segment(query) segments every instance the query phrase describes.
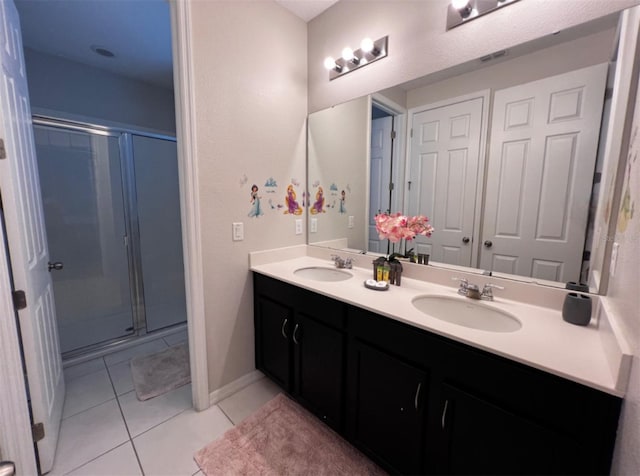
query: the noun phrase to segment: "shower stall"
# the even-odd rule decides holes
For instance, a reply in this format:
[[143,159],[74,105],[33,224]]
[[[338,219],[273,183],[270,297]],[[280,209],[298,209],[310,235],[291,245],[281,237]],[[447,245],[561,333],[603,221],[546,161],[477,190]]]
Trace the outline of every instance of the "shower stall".
[[117,345],[186,322],[186,310],[178,180],[177,151],[175,138],[157,134],[76,123],[34,116],[34,132],[48,241],[61,351],[65,359]]

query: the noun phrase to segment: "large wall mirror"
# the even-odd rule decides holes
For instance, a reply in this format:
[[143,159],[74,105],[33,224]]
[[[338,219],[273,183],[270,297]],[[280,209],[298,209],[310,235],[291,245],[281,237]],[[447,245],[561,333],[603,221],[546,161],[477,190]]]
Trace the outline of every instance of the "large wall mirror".
[[433,266],[459,266],[546,285],[564,286],[566,282],[587,282],[593,261],[595,210],[599,196],[611,193],[600,180],[608,161],[619,159],[605,154],[610,105],[615,78],[616,45],[619,40],[618,15],[611,15],[471,62],[311,114],[308,123],[308,244],[371,253],[387,253],[387,242],[378,239],[373,218],[377,212],[386,211],[428,215],[436,231],[430,238],[421,238],[409,244],[421,253],[429,253]]

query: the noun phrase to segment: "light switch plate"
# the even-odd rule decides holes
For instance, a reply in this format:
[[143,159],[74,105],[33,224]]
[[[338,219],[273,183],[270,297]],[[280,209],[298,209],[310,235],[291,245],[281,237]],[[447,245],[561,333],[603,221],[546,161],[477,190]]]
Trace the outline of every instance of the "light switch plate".
[[244,238],[244,234],[243,223],[241,222],[235,222],[233,223],[232,224],[232,235],[233,241],[242,241]]
[[302,228],[302,220],[300,219],[296,219],[295,222],[295,234],[298,235],[302,234],[303,229]]
[[349,216],[348,219],[348,228],[353,228],[354,226],[354,216]]
[[317,218],[312,218],[310,221],[310,232],[312,233],[316,233],[317,231],[318,221],[317,223]]

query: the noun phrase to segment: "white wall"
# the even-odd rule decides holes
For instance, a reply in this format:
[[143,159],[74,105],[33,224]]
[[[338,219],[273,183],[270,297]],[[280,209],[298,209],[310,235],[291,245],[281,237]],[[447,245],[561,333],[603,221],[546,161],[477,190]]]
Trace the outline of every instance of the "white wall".
[[[309,45],[308,50],[309,72],[309,110],[312,112],[465,62],[602,16],[636,4],[638,0],[529,0],[518,2],[498,11],[447,32],[445,28],[447,6],[451,0],[365,2],[342,0],[309,23]],[[346,45],[356,48],[362,38],[369,36],[374,39],[389,35],[389,56],[355,72],[330,82],[322,60],[327,56],[337,57]]]
[[54,114],[60,117],[85,121],[95,120],[98,124],[111,125],[128,125],[143,130],[153,130],[175,135],[175,115],[173,91],[147,83],[131,79],[65,59],[25,48],[25,56],[32,113]]
[[590,66],[609,62],[615,39],[615,27],[601,32],[504,61],[493,65],[489,62],[486,67],[462,74],[431,84],[407,92],[407,108],[421,106],[491,88],[492,97],[495,91],[565,73]]
[[[629,386],[623,408],[618,431],[618,439],[612,471],[614,475],[640,474],[640,291],[640,160],[637,160],[640,155],[640,94],[636,94],[636,98],[631,140],[626,165],[621,208],[618,213],[615,241],[620,244],[615,274],[610,277],[607,298],[611,300],[612,308],[620,318],[626,336],[634,351],[632,370]],[[633,208],[635,213],[630,213]]]
[[[196,156],[200,185],[199,191],[201,238],[202,243],[209,387],[210,393],[250,372],[255,368],[252,287],[248,263],[248,252],[306,243],[305,234],[295,235],[295,219],[305,220],[305,216],[285,214],[282,208],[271,209],[268,200],[275,206],[283,204],[287,186],[295,181],[299,199],[305,183],[306,129],[307,100],[306,23],[273,2],[195,1],[190,4],[190,15],[195,105]],[[259,186],[264,216],[249,218],[251,185],[255,182]],[[232,241],[232,222],[244,222],[245,241]],[[271,194],[264,183],[272,177],[279,186]]]

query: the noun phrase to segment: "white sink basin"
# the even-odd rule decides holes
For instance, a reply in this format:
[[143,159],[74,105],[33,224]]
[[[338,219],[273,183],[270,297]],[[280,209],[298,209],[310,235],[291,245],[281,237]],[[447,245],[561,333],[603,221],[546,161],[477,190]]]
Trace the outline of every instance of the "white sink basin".
[[295,276],[311,280],[328,282],[343,281],[349,279],[354,276],[350,272],[340,269],[329,267],[304,267],[306,268],[301,268],[294,271]]
[[412,303],[415,308],[432,317],[458,325],[471,328],[494,332],[513,332],[519,330],[522,326],[521,322],[514,316],[509,313],[491,307],[477,301],[473,301],[467,298],[459,298],[435,295],[424,295],[413,298]]

